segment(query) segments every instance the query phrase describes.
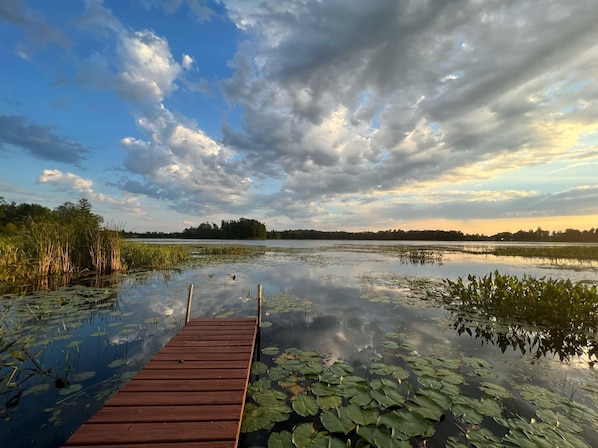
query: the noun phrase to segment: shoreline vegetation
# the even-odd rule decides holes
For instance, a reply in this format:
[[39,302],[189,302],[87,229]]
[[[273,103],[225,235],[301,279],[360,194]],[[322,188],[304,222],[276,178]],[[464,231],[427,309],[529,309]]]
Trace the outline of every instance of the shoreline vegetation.
[[[197,254],[190,245],[170,244],[147,244],[133,241],[138,238],[160,239],[165,238],[190,239],[304,239],[410,241],[420,240],[431,241],[492,241],[598,243],[598,228],[584,231],[568,229],[564,232],[550,232],[541,229],[512,233],[504,232],[489,237],[482,235],[468,235],[458,231],[427,230],[419,231],[392,230],[373,232],[336,232],[309,230],[267,231],[265,224],[252,219],[242,218],[236,220],[222,221],[221,226],[211,223],[205,223],[195,228],[187,228],[183,232],[167,233],[150,232],[144,233],[125,232],[120,225],[112,224],[104,225],[103,217],[92,212],[92,205],[85,197],[75,204],[67,202],[53,210],[37,204],[24,204],[8,203],[0,196],[0,282],[13,282],[42,277],[77,274],[92,272],[98,275],[118,273],[133,269],[167,269],[189,260]],[[518,246],[494,248],[484,253],[500,256],[512,256],[559,259],[598,260],[598,246],[569,246],[527,247]],[[232,256],[239,253],[237,248],[225,249],[221,248],[216,252],[220,255],[230,252]]]

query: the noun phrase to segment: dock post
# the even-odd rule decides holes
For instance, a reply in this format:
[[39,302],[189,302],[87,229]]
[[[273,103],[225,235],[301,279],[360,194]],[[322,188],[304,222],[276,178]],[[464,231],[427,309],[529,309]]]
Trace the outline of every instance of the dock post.
[[190,284],[189,291],[187,307],[186,314],[185,324],[189,323],[190,319],[192,301],[193,291],[194,284]]
[[263,291],[263,287],[260,283],[258,286],[257,293],[258,297],[257,298],[258,302],[257,317],[257,328],[258,334],[261,330],[262,318],[262,311]]

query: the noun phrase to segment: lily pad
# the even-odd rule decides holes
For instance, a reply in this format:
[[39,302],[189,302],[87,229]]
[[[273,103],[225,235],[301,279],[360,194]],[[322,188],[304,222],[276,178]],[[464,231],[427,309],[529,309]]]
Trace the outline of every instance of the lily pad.
[[126,364],[128,360],[124,359],[117,359],[108,364],[109,369],[110,368],[114,368],[119,367]]
[[445,408],[429,396],[421,395],[418,394],[411,398],[410,402],[407,406],[409,411],[417,413],[422,416],[429,420],[436,421],[440,421],[441,417],[445,414]]
[[76,392],[80,391],[83,387],[81,384],[72,384],[67,387],[60,389],[59,394],[62,395],[69,395]]
[[78,382],[80,381],[84,381],[91,378],[96,375],[96,372],[94,371],[85,371],[87,372],[82,372],[78,374],[73,377],[73,380]]
[[326,429],[332,433],[340,433],[347,434],[353,430],[356,426],[354,422],[348,416],[346,408],[340,408],[336,410],[324,411],[320,416],[320,420]]
[[30,395],[38,394],[39,393],[48,390],[50,385],[47,383],[43,383],[31,387],[25,390],[22,395],[24,397]]
[[286,430],[281,432],[277,432],[273,433],[269,436],[268,443],[268,448],[293,448],[292,438],[292,434]]
[[309,415],[316,415],[319,411],[319,407],[315,399],[308,395],[303,394],[299,394],[294,397],[292,401],[292,407],[296,413],[303,417],[307,417]]
[[352,403],[347,406],[347,414],[352,421],[359,425],[366,426],[375,423],[379,416],[378,410],[374,408],[363,408],[354,403]]
[[272,389],[265,389],[257,392],[252,395],[253,400],[263,406],[274,406],[283,404],[286,402],[287,396],[285,393]]
[[280,350],[279,348],[274,346],[269,346],[271,347],[266,347],[261,350],[262,353],[266,355],[274,355],[278,354]]
[[[400,411],[394,411],[380,417],[379,424],[383,424],[393,431],[395,437],[407,440],[413,437],[421,436],[422,437],[430,437],[435,433],[434,426],[427,419],[418,414],[402,410]],[[399,433],[403,435],[403,437],[399,437]]]
[[323,437],[323,434],[319,435],[319,434],[311,423],[304,423],[296,426],[293,431],[292,436],[292,440],[294,444],[297,448],[308,448],[314,439],[319,437]]
[[492,383],[484,382],[480,384],[480,389],[488,395],[498,398],[511,398],[512,394],[509,390],[502,386]]
[[268,372],[268,366],[261,362],[257,361],[252,363],[251,368],[251,373],[255,375],[259,375]]
[[328,396],[319,396],[315,399],[320,408],[325,411],[331,409],[340,407],[342,403],[342,398],[334,395]]

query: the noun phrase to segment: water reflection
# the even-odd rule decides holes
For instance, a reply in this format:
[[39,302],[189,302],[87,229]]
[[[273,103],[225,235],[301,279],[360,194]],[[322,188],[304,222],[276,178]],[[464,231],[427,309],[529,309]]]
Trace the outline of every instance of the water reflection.
[[[22,446],[57,447],[81,424],[134,372],[139,368],[183,326],[189,283],[195,284],[192,317],[250,316],[256,314],[255,293],[258,284],[264,285],[268,327],[262,331],[262,345],[317,351],[329,363],[339,358],[358,366],[369,360],[392,357],[383,345],[386,332],[394,332],[411,345],[412,354],[466,354],[493,361],[494,371],[506,384],[526,369],[525,378],[550,385],[567,367],[548,359],[541,368],[529,362],[538,353],[561,346],[562,353],[575,353],[575,344],[583,347],[584,339],[568,339],[556,330],[524,331],[516,327],[499,329],[490,322],[456,315],[449,326],[438,317],[447,315],[428,298],[443,278],[454,278],[472,273],[483,275],[496,269],[514,274],[550,275],[597,281],[596,271],[583,269],[564,271],[557,266],[519,261],[515,264],[488,256],[460,253],[453,247],[442,253],[442,262],[421,263],[397,256],[390,250],[380,251],[363,243],[346,249],[338,242],[297,242],[301,250],[285,247],[295,242],[275,242],[260,256],[166,273],[152,273],[107,278],[108,283],[94,279],[81,288],[39,293],[18,300],[13,296],[0,299],[0,306],[11,308],[4,318],[4,335],[15,331],[17,341],[0,356],[0,446]],[[593,372],[587,369],[574,372],[578,396],[593,403],[595,396],[581,387],[594,381]],[[596,345],[591,333],[585,333],[593,356]],[[17,371],[11,380],[18,387],[8,387],[7,382],[16,366]],[[12,350],[18,350],[17,358],[11,355]]]
[[573,331],[561,328],[547,328],[535,330],[531,330],[520,325],[496,325],[492,323],[483,323],[464,315],[457,315],[454,322],[453,326],[459,335],[466,333],[473,338],[499,347],[503,354],[509,347],[523,355],[531,355],[536,359],[556,356],[561,361],[569,361],[574,357],[586,358],[590,368],[598,361],[598,340],[594,331],[590,330],[583,332]]

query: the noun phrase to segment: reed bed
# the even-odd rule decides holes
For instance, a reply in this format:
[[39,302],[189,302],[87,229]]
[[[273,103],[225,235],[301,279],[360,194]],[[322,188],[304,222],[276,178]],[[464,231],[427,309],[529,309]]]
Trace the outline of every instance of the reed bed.
[[515,256],[531,258],[547,258],[555,260],[562,259],[567,259],[588,260],[598,261],[598,245],[588,245],[586,246],[517,246],[498,247],[491,251],[492,254],[498,256]]
[[184,245],[170,244],[152,244],[127,241],[123,241],[121,247],[121,258],[123,266],[127,270],[139,268],[150,268],[150,269],[171,267],[189,259],[191,255],[189,247]]
[[0,281],[7,282],[13,282],[19,280],[29,280],[35,278],[73,274],[85,271],[93,271],[100,274],[119,272],[123,269],[122,254],[122,238],[119,228],[94,228],[80,229],[76,224],[69,224],[59,220],[29,221],[24,228],[20,237],[4,238],[0,240]]

